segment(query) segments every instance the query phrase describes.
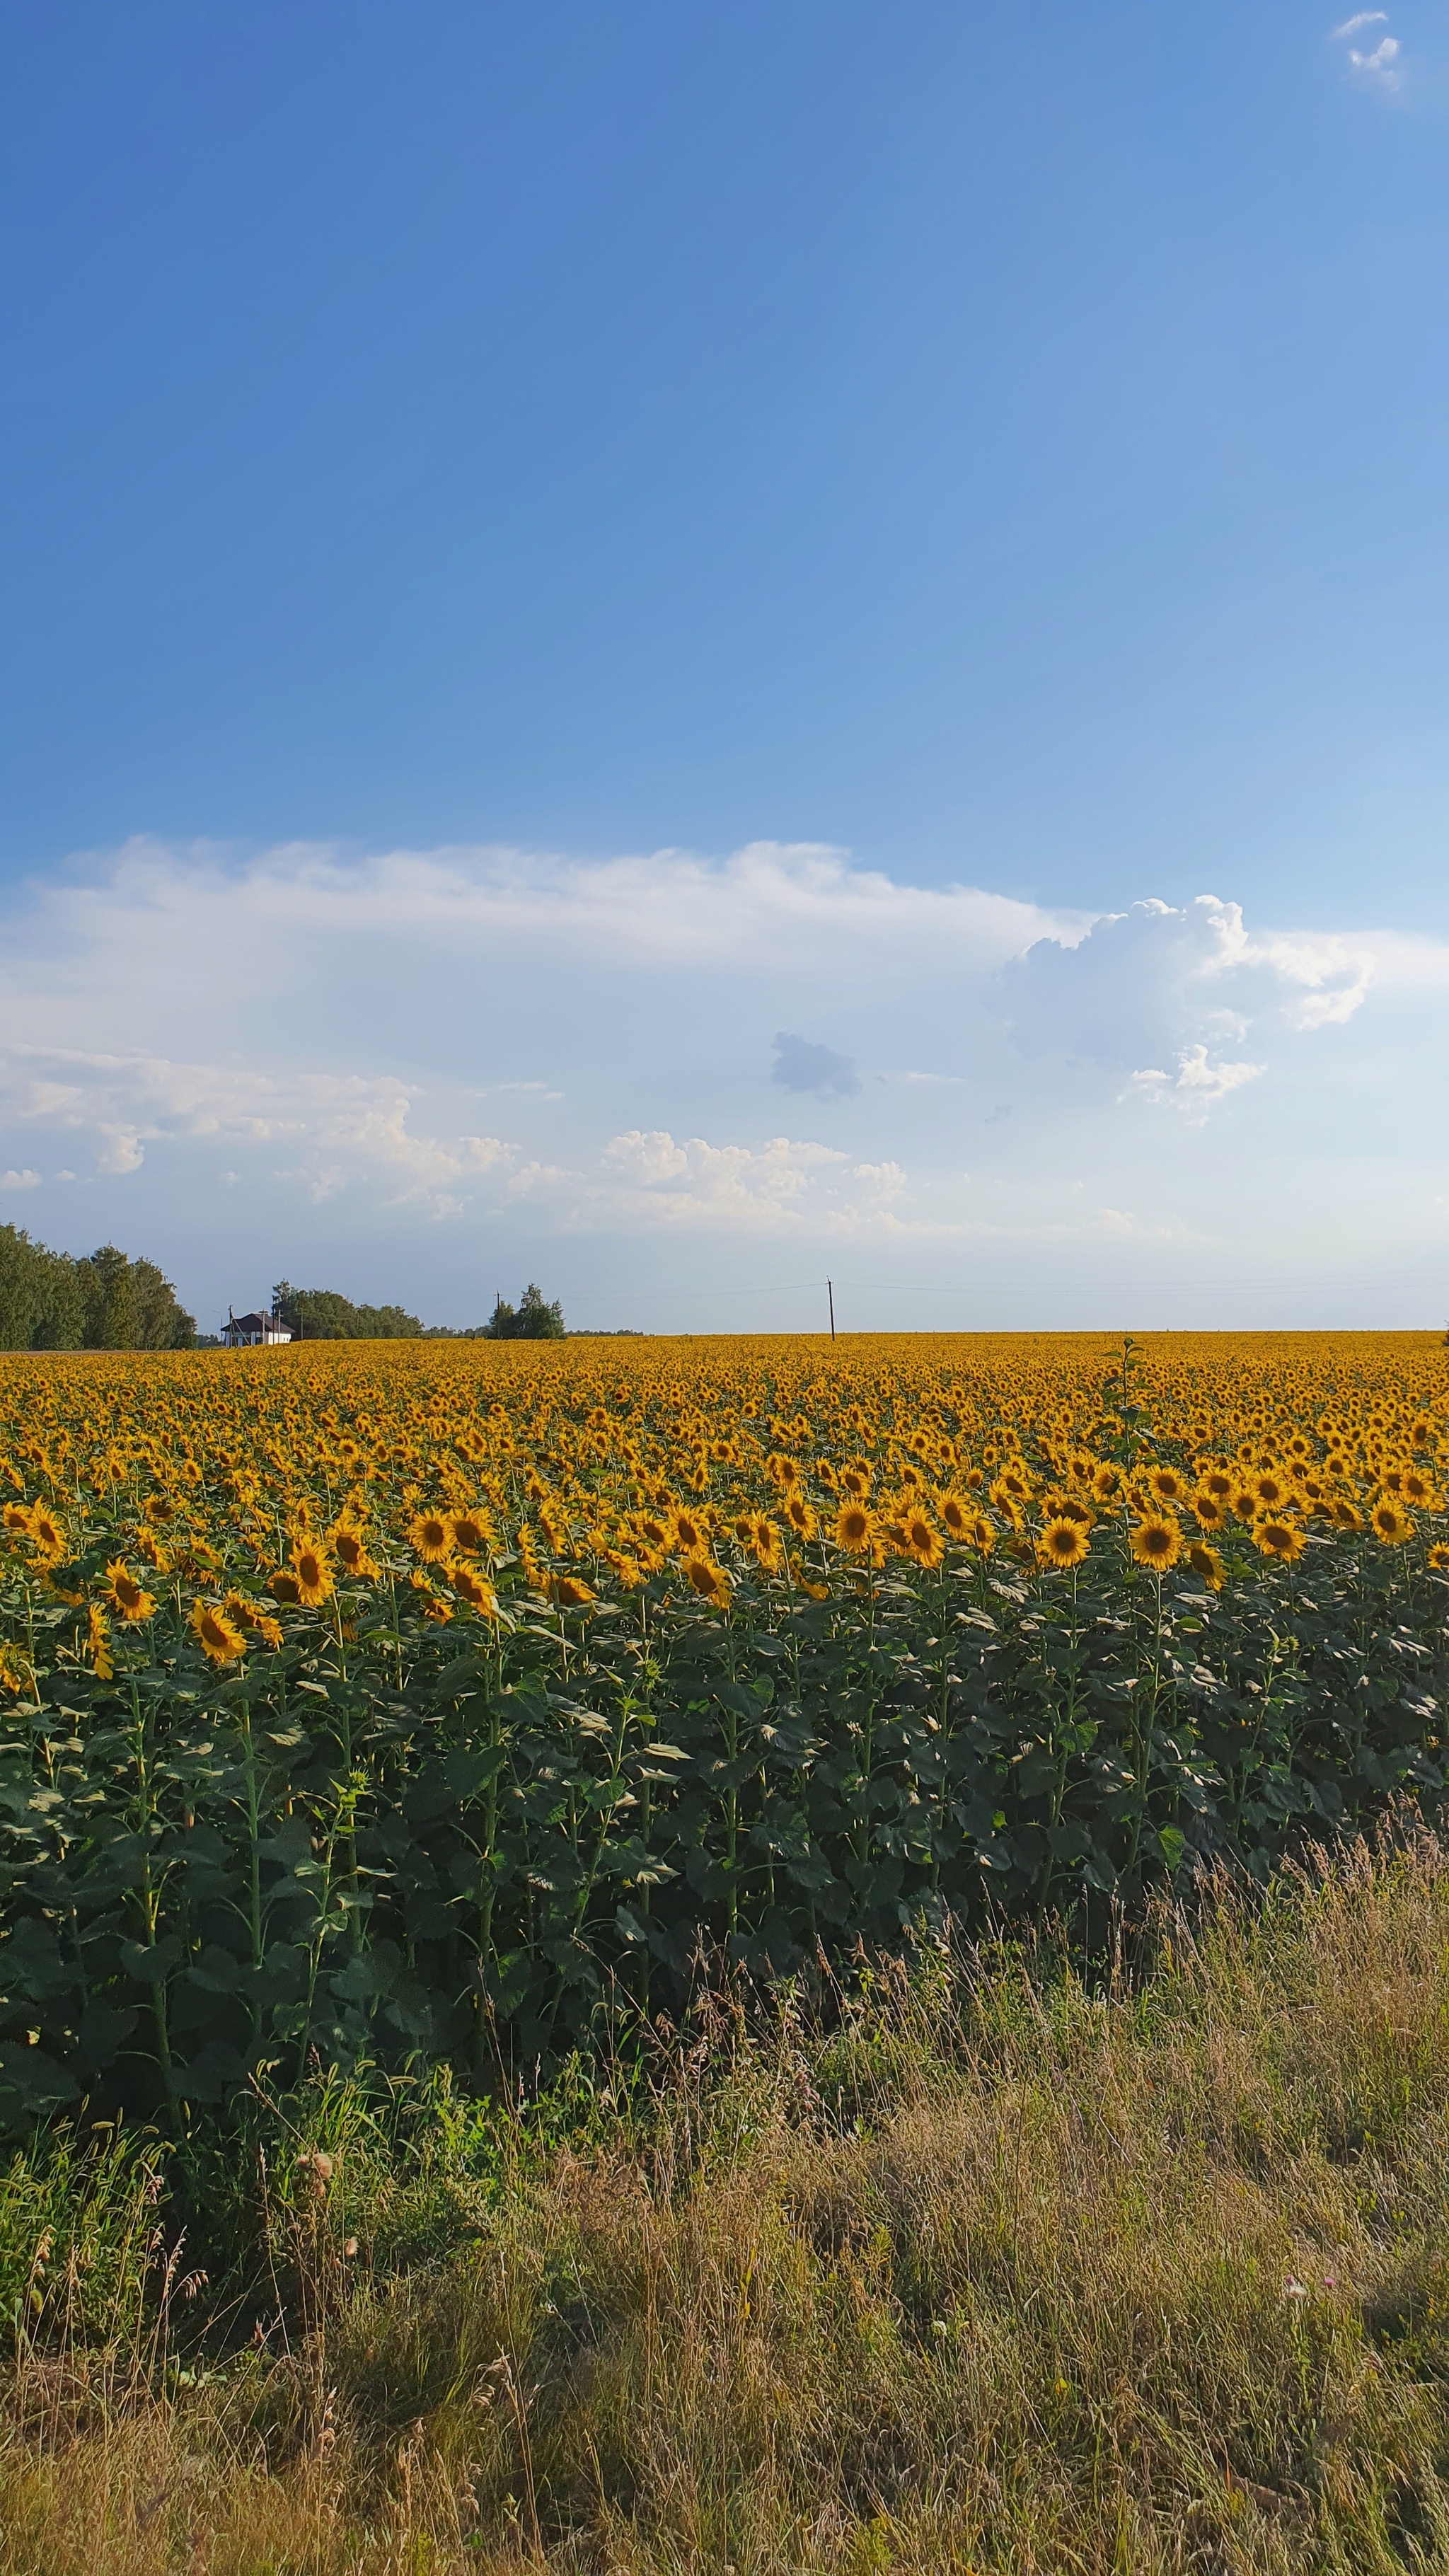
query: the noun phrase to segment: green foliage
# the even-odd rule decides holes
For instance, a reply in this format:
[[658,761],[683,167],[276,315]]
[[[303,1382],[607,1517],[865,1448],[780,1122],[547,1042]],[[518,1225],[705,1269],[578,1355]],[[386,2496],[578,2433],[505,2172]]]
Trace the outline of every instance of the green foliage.
[[1063,1910],[1090,1939],[1110,1913],[1228,1857],[1260,1880],[1304,1838],[1343,1835],[1405,1793],[1434,1802],[1445,1784],[1439,1713],[1449,1678],[1449,1582],[1403,1550],[1316,1542],[1296,1567],[1230,1554],[1227,1589],[1124,1573],[1103,1548],[1068,1577],[951,1569],[874,1579],[818,1602],[762,1575],[740,1577],[726,1617],[656,1577],[629,1611],[558,1613],[520,1592],[498,1621],[438,1621],[398,1568],[284,1624],[283,1640],[228,1678],[207,1664],[184,1617],[181,1586],[139,1632],[114,1631],[115,1677],[95,1672],[77,1599],[103,1571],[104,1543],[65,1570],[62,1596],[14,1566],[0,1601],[34,1666],[0,1738],[1,1908],[7,1929],[0,2106],[14,2128],[80,2100],[150,2118],[225,2099],[250,2069],[448,2060],[475,2085],[594,2046],[605,2017],[679,2010],[702,1943],[757,1977],[900,1944],[914,1922],[976,1926]]
[[407,1340],[422,1338],[425,1330],[419,1319],[396,1305],[357,1305],[336,1291],[295,1289],[285,1279],[273,1289],[273,1307],[295,1335],[306,1340]]
[[11,2340],[0,2461],[0,2567],[6,2576],[99,2567],[156,2576],[193,2566],[331,2576],[514,2576],[521,2565],[667,2576],[731,2567],[769,2576],[1393,2576],[1449,2560],[1449,1854],[1405,1817],[1382,1840],[1256,1893],[1215,1886],[1153,1919],[1138,1956],[1085,1985],[1060,1942],[918,1945],[903,1963],[865,1966],[810,2011],[795,1986],[753,2002],[717,1981],[639,2057],[491,2106],[463,2101],[449,2080],[314,2077],[293,2093],[252,2095],[239,2129],[201,2118],[162,2166],[146,2139],[88,2151],[64,2128],[0,2182],[0,2270]]
[[0,1224],[0,1348],[11,1350],[76,1348],[83,1336],[83,1303],[75,1262],[34,1242],[25,1229]]
[[499,1296],[485,1335],[494,1340],[548,1340],[565,1338],[566,1332],[561,1303],[546,1301],[538,1284],[530,1282],[526,1287],[516,1308]]
[[195,1339],[195,1319],[181,1307],[174,1289],[156,1265],[145,1259],[132,1259],[110,1244],[79,1260],[45,1249],[19,1228],[0,1225],[0,1349],[53,1349],[162,1350],[191,1348]]
[[162,1350],[190,1348],[195,1340],[195,1319],[181,1308],[173,1288],[156,1265],[144,1259],[132,1259],[108,1244],[75,1264],[82,1303],[82,1347],[112,1350]]

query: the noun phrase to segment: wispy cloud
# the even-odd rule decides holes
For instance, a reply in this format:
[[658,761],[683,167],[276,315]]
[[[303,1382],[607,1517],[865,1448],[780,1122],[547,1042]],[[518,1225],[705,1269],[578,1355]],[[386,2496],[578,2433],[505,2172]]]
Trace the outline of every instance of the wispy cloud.
[[[1347,59],[1350,76],[1366,84],[1386,90],[1396,89],[1400,82],[1399,60],[1402,49],[1398,39],[1386,33],[1370,51],[1349,44]],[[1383,10],[1366,10],[1355,13],[1331,31],[1330,42],[1346,41],[1370,27],[1387,24],[1388,13]]]

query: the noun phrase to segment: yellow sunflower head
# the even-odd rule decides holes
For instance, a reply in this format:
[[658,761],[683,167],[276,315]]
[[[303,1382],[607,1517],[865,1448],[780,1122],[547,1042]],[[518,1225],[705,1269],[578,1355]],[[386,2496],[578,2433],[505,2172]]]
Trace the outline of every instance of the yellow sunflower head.
[[1047,1521],[1040,1534],[1037,1545],[1038,1561],[1047,1568],[1069,1569],[1080,1565],[1088,1555],[1090,1543],[1089,1530],[1073,1516],[1059,1515]]
[[198,1600],[193,1607],[189,1627],[209,1662],[222,1667],[239,1658],[245,1651],[246,1637],[227,1617],[221,1605]]
[[1225,1580],[1225,1570],[1221,1560],[1212,1547],[1200,1540],[1190,1542],[1187,1549],[1187,1559],[1198,1579],[1212,1592],[1221,1591]]
[[407,1528],[406,1536],[411,1549],[423,1563],[445,1563],[454,1551],[454,1535],[451,1521],[439,1511],[426,1511],[416,1515]]
[[683,1570],[693,1591],[701,1599],[712,1606],[723,1606],[728,1600],[729,1587],[728,1578],[722,1569],[706,1557],[697,1555],[684,1559]]
[[837,1547],[852,1555],[869,1552],[874,1540],[874,1517],[863,1500],[853,1499],[843,1504],[837,1516],[834,1531],[834,1541]]
[[306,1607],[317,1607],[330,1597],[333,1589],[333,1575],[325,1543],[305,1535],[294,1538],[289,1551],[291,1568],[296,1582],[298,1600]]
[[1294,1522],[1279,1514],[1266,1514],[1255,1523],[1253,1533],[1254,1543],[1259,1552],[1279,1562],[1291,1564],[1297,1562],[1304,1552],[1306,1544],[1304,1533]]
[[106,1574],[106,1592],[111,1605],[121,1619],[128,1624],[138,1624],[150,1619],[156,1612],[156,1601],[130,1573],[123,1561],[115,1560],[108,1564]]
[[1148,1514],[1138,1521],[1131,1534],[1130,1551],[1134,1562],[1145,1569],[1160,1573],[1171,1569],[1182,1554],[1184,1543],[1182,1531],[1175,1519],[1167,1514]]

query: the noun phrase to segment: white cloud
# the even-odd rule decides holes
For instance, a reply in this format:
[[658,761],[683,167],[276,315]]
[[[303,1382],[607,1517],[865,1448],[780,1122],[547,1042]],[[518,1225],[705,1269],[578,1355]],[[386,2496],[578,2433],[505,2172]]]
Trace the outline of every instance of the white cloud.
[[1387,88],[1397,88],[1400,76],[1396,67],[1401,48],[1399,40],[1387,35],[1373,51],[1366,54],[1351,48],[1348,59],[1351,67],[1356,75]]
[[585,1197],[596,1215],[603,1212],[675,1226],[697,1223],[773,1231],[797,1231],[808,1216],[824,1222],[859,1213],[839,1177],[849,1158],[838,1148],[776,1136],[757,1148],[742,1144],[715,1145],[698,1136],[679,1143],[666,1131],[635,1131],[615,1136],[605,1147],[602,1161],[611,1177],[591,1184]]
[[[552,1242],[649,1236],[663,1294],[675,1273],[660,1238],[702,1239],[711,1287],[765,1234],[823,1250],[841,1239],[1077,1247],[1181,1241],[1180,1199],[1200,1235],[1244,1222],[1243,1155],[1274,1171],[1255,1239],[1307,1239],[1292,1196],[1326,1134],[1381,1173],[1385,1132],[1424,1205],[1449,1021],[1449,945],[1403,932],[1261,924],[1217,894],[1174,906],[1154,896],[1115,914],[1061,913],[975,889],[904,887],[829,850],[758,843],[717,865],[678,851],[589,865],[482,849],[360,858],[304,845],[238,858],[136,843],[74,881],[11,898],[0,949],[0,1151],[59,1238],[77,1220],[48,1210],[41,1175],[61,1164],[117,1203],[94,1221],[174,1262],[198,1311],[231,1294],[225,1275],[192,1281],[175,1243],[210,1263],[221,1216],[278,1246],[278,1275],[335,1270],[331,1245],[377,1243],[376,1293],[437,1313],[426,1280],[476,1274],[481,1241],[542,1278]],[[771,1042],[784,1033],[792,1050],[792,1136],[772,1135]],[[1364,1203],[1373,1180],[1315,1199],[1315,1228]],[[1230,1094],[1252,1084],[1251,1119],[1232,1115]]]
[[[1400,79],[1398,64],[1402,49],[1399,39],[1386,34],[1370,52],[1351,45],[1347,57],[1350,75],[1370,85],[1386,90],[1397,89]],[[1388,13],[1383,10],[1364,10],[1355,13],[1331,31],[1331,42],[1344,41],[1370,27],[1387,24]]]
[[1179,1053],[1175,1077],[1160,1070],[1134,1071],[1132,1082],[1147,1100],[1175,1105],[1197,1121],[1205,1117],[1209,1106],[1262,1075],[1266,1067],[1244,1061],[1209,1061],[1206,1046],[1200,1043]]
[[0,1189],[27,1189],[40,1185],[41,1174],[36,1170],[27,1168],[18,1170],[13,1168],[0,1172]]

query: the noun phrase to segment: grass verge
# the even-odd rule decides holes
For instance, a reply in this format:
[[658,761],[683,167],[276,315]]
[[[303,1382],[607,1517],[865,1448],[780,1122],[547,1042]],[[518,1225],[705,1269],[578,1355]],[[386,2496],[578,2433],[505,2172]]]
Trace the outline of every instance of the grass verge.
[[1220,1888],[1199,1915],[1163,1918],[1148,1971],[1091,1988],[1053,1952],[923,1953],[910,1968],[865,1972],[825,2022],[785,1994],[761,2022],[717,2001],[626,2087],[566,2086],[506,2115],[427,2086],[319,2083],[290,2106],[256,2105],[249,2129],[180,2147],[59,2132],[13,2164],[0,2192],[0,2286],[12,2323],[0,2481],[0,2576],[434,2576],[531,2564],[596,2576],[1096,2571],[1387,2571],[1449,2564],[1449,1847],[1408,1823],[1253,1899]]

